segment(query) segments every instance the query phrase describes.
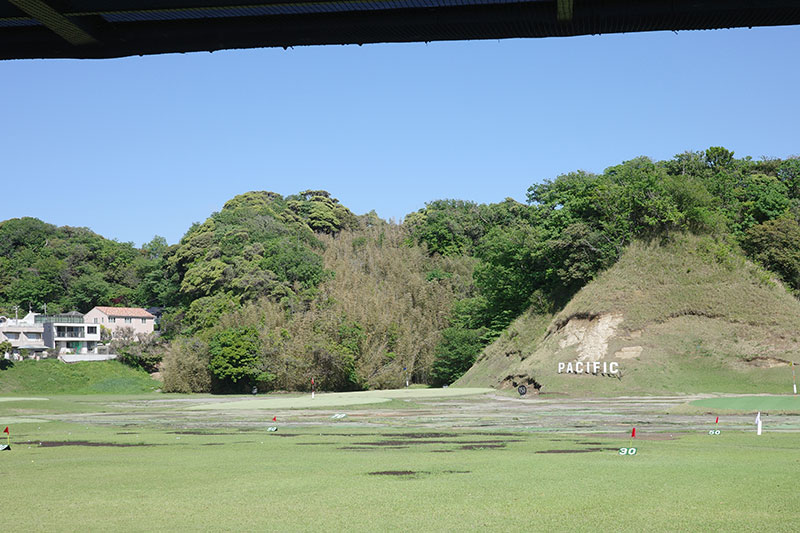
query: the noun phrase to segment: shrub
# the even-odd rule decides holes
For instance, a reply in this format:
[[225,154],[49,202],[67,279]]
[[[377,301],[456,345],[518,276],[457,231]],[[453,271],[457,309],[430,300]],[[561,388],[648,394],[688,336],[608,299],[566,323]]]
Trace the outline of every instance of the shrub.
[[212,378],[209,369],[209,360],[208,347],[202,342],[196,339],[179,338],[172,342],[166,350],[163,359],[161,369],[164,382],[163,388],[164,392],[178,392],[182,393],[197,392],[210,392]]

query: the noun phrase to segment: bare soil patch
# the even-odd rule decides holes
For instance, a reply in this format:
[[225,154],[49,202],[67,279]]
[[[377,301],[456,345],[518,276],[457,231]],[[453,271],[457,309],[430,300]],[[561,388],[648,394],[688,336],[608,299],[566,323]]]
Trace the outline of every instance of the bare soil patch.
[[[673,434],[661,433],[640,433],[638,431],[634,440],[665,441],[668,440],[674,440],[675,438]],[[625,432],[623,433],[602,433],[584,434],[581,436],[587,436],[599,438],[603,438],[623,440],[630,440],[630,433]]]
[[493,440],[469,441],[426,440],[392,440],[368,442],[358,442],[353,445],[364,446],[391,447],[400,445],[405,446],[434,444],[451,444],[464,446],[485,447],[495,447],[504,446],[509,442],[520,442],[520,438],[503,441]]
[[611,447],[591,447],[593,448],[573,449],[561,449],[541,450],[534,453],[541,454],[552,454],[575,453],[585,453],[603,451],[616,450],[619,448]]
[[39,447],[50,447],[73,446],[100,447],[132,447],[151,446],[155,446],[155,444],[138,443],[137,444],[129,443],[115,443],[101,442],[79,441],[39,441]]
[[475,450],[488,449],[505,448],[507,444],[503,443],[496,444],[473,444],[460,446],[460,449],[465,450]]
[[368,473],[371,475],[376,475],[397,476],[412,476],[417,474],[421,472],[406,470],[399,470],[395,471],[378,471]]

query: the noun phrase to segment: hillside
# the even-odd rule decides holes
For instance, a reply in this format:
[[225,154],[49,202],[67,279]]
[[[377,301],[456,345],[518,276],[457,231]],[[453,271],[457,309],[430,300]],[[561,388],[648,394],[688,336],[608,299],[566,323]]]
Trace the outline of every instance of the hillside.
[[31,309],[41,312],[46,304],[50,313],[74,310],[86,312],[96,305],[151,305],[145,280],[158,267],[157,254],[167,245],[163,238],[156,237],[141,250],[136,249],[132,243],[122,243],[104,238],[88,229],[68,226],[58,227],[34,218],[26,217],[0,221],[0,314],[13,315],[14,306],[18,306],[20,312]]
[[28,360],[16,363],[0,370],[0,395],[13,394],[138,394],[155,391],[161,384],[153,380],[144,370],[135,370],[116,361],[88,362],[65,364],[54,359],[38,361]]
[[[489,386],[508,388],[524,383],[541,388],[539,393],[600,394],[647,394],[709,392],[791,392],[789,361],[796,359],[800,344],[800,302],[767,273],[713,238],[679,235],[665,243],[636,241],[625,250],[618,262],[580,290],[561,311],[552,316],[526,312],[480,355],[474,366],[456,383],[463,386]],[[618,376],[557,373],[559,362],[601,362],[619,364]]]

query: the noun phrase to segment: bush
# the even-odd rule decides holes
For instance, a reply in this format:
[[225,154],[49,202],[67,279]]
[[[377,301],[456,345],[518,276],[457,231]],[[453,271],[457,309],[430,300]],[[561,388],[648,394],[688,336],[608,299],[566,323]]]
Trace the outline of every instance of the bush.
[[111,341],[110,346],[112,353],[117,354],[117,360],[135,369],[141,369],[149,373],[156,372],[163,356],[164,349],[162,344],[155,335],[134,335],[132,328],[122,328],[119,333],[118,337]]
[[442,332],[442,339],[436,348],[431,374],[433,386],[441,386],[450,384],[462,376],[472,366],[485,344],[483,337],[486,332],[485,328],[475,329],[468,329],[456,327],[449,327]]
[[212,377],[209,368],[209,359],[208,348],[205,344],[196,339],[179,338],[172,342],[166,350],[161,367],[162,376],[164,383],[163,388],[164,392],[178,392],[182,393],[199,392],[211,392]]
[[247,390],[257,381],[267,378],[259,368],[261,345],[259,341],[257,330],[253,327],[233,327],[222,331],[214,335],[209,343],[210,362],[208,367],[213,376],[218,380],[221,388],[229,390],[240,389]]

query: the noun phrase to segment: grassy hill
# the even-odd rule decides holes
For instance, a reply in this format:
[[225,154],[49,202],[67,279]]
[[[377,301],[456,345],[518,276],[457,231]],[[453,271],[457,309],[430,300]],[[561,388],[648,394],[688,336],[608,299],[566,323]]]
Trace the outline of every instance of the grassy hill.
[[16,363],[9,368],[0,371],[0,394],[133,394],[151,392],[160,387],[160,383],[152,379],[146,372],[133,369],[116,361],[90,362],[67,364],[54,360],[32,361],[28,360]]
[[[800,362],[800,302],[777,281],[725,245],[711,238],[679,235],[666,242],[634,242],[615,265],[587,285],[556,315],[538,315],[528,312],[516,320],[499,338],[483,352],[474,366],[458,381],[457,385],[509,388],[521,383],[542,387],[540,393],[565,393],[577,395],[691,393],[696,392],[791,393],[791,361]],[[558,374],[558,363],[580,361],[618,362],[620,376]]]

